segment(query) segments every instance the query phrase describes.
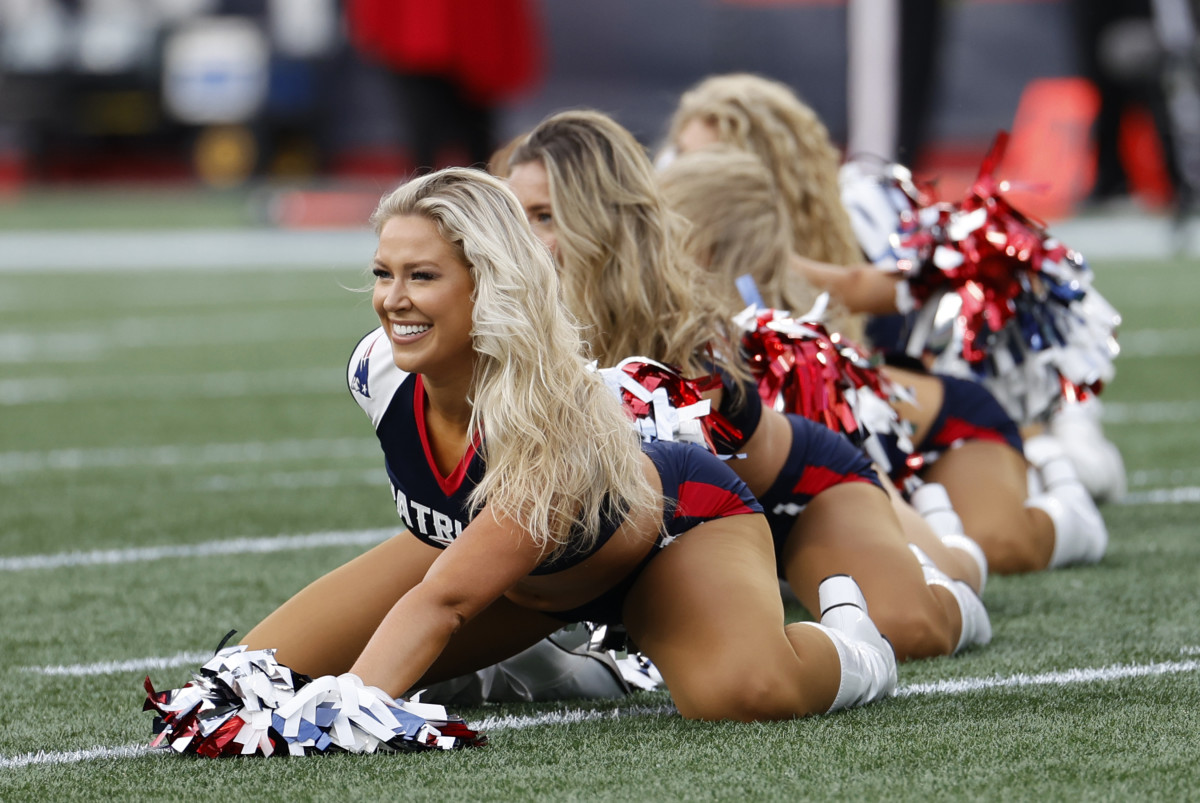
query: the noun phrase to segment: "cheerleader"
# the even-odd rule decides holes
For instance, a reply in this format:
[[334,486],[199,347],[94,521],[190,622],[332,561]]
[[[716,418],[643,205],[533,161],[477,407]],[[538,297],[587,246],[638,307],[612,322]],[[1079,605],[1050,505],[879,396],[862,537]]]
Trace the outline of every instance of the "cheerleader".
[[895,657],[868,617],[862,595],[849,577],[822,578],[817,594],[819,623],[786,624],[774,577],[774,552],[762,510],[741,480],[714,456],[687,444],[641,444],[619,403],[585,362],[576,329],[561,305],[553,259],[531,233],[520,205],[502,182],[480,171],[451,167],[411,181],[383,198],[373,218],[379,244],[373,260],[373,305],[380,325],[355,348],[347,374],[350,391],[376,430],[404,532],[310,584],[248,633],[246,647],[275,650],[279,662],[308,675],[352,674],[391,697],[495,663],[542,639],[565,623],[586,620],[622,625],[654,662],[683,717],[703,719],[770,720],[815,714],[871,701],[889,694],[895,683]]
[[973,589],[962,580],[961,562],[931,532],[914,555],[870,461],[845,438],[805,418],[780,414],[763,406],[731,342],[730,321],[695,262],[683,251],[684,222],[663,203],[647,153],[624,128],[599,112],[577,111],[554,115],[537,126],[512,153],[508,177],[535,231],[557,258],[566,304],[581,322],[593,355],[601,366],[614,365],[629,355],[644,355],[679,368],[686,377],[712,373],[714,362],[724,382],[712,401],[741,433],[735,442],[717,445],[763,505],[774,533],[780,574],[810,612],[818,609],[817,593],[820,577],[843,572],[858,580],[876,623],[901,660],[950,654],[991,639],[987,614]]
[[[752,74],[739,73],[709,77],[683,94],[671,118],[668,141],[659,161],[666,164],[674,154],[721,142],[749,151],[761,158],[775,178],[788,215],[797,255],[818,264],[847,266],[863,264],[863,229],[860,216],[852,219],[843,206],[839,184],[840,157],[819,117],[784,84]],[[1031,436],[1047,430],[1056,439],[1039,438],[1030,446],[1030,457],[1042,464],[1055,459],[1063,451],[1094,499],[1116,499],[1125,492],[1125,472],[1119,451],[1104,438],[1100,425],[1100,404],[1093,394],[1084,394],[1077,400],[1074,394],[1044,416],[1049,422],[1030,420],[1022,410],[1005,408]],[[860,307],[860,311],[882,315],[896,311],[886,283],[871,294],[876,306]],[[856,319],[839,331],[854,340],[861,340],[862,326]],[[912,302],[910,296],[901,296],[902,309]]]
[[[970,381],[887,367],[883,372],[895,383],[911,390],[915,402],[897,402],[897,413],[913,425],[920,477],[944,488],[967,533],[981,547],[990,570],[1004,574],[1099,560],[1107,537],[1102,520],[1060,453],[1040,467],[1051,478],[1043,492],[1030,494],[1026,485],[1026,465],[1021,438],[1014,422],[982,386]],[[855,272],[806,260],[794,254],[785,208],[771,173],[757,156],[730,146],[710,146],[679,156],[661,172],[666,197],[693,222],[692,249],[704,257],[712,274],[719,279],[730,308],[744,303],[735,290],[735,278],[745,273],[753,277],[771,306],[791,305],[822,289],[837,288],[850,309],[859,309],[871,294],[854,283]],[[926,511],[947,507],[926,497],[941,491],[917,489],[913,502]],[[899,470],[910,464],[905,455],[893,447],[891,464]],[[820,277],[805,269],[817,264]],[[869,283],[875,295],[887,295]],[[944,511],[931,518],[946,518]]]

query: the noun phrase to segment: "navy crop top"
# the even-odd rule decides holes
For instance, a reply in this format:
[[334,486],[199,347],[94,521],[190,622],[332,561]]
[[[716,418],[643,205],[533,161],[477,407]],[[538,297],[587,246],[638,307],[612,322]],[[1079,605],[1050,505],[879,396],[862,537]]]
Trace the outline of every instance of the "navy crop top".
[[[434,461],[425,426],[424,394],[421,375],[404,372],[395,365],[387,335],[379,328],[362,339],[354,351],[348,365],[347,378],[351,395],[371,419],[381,446],[397,512],[409,531],[421,541],[444,550],[472,520],[467,498],[483,476],[486,466],[481,443],[472,444],[457,467],[448,477],[442,476]],[[532,574],[548,574],[564,570],[584,561],[607,542],[624,521],[624,511],[609,509],[601,523],[601,529],[595,544],[583,553],[571,548],[538,566]]]

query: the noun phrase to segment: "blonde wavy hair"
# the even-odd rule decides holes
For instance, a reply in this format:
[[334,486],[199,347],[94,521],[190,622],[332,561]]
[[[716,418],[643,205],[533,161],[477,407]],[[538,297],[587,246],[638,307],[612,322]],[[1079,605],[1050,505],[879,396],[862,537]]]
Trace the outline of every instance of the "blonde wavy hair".
[[822,262],[844,265],[862,262],[862,253],[839,195],[838,171],[842,158],[820,118],[785,84],[753,74],[737,73],[709,77],[684,93],[670,121],[669,138],[673,143],[687,124],[697,119],[713,127],[720,141],[758,155],[773,175],[789,211],[795,250],[800,254]]
[[518,200],[501,180],[473,168],[447,168],[410,181],[383,198],[370,219],[377,234],[392,217],[413,215],[430,220],[468,268],[474,281],[471,334],[476,358],[469,396],[472,408],[468,437],[480,436],[487,470],[469,500],[476,512],[486,503],[498,519],[515,522],[553,556],[572,548],[583,552],[594,544],[603,517],[641,517],[659,509],[661,502],[644,476],[639,438],[617,398],[585,363],[578,326],[559,302],[556,270],[549,253],[531,232]]
[[584,323],[592,351],[602,365],[614,365],[628,356],[643,355],[679,367],[687,376],[707,372],[708,349],[719,357],[733,353],[725,309],[703,279],[702,270],[682,248],[687,222],[668,207],[661,196],[648,154],[628,131],[600,111],[581,110],[558,113],[540,123],[513,152],[510,165],[539,162],[547,174],[565,302]]
[[[693,224],[686,243],[689,251],[700,263],[706,265],[733,314],[746,306],[735,284],[739,276],[748,275],[754,279],[765,305],[799,315],[809,310],[821,292],[788,265],[794,247],[787,211],[768,168],[754,154],[726,145],[714,145],[679,156],[659,172],[659,182],[666,201]],[[825,321],[833,331],[859,330],[860,322],[839,305],[831,305]]]

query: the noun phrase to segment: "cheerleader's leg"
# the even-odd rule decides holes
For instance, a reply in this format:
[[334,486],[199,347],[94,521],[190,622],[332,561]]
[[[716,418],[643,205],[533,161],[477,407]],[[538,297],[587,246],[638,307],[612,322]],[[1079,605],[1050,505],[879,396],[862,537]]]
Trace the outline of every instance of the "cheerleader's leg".
[[821,713],[877,700],[891,693],[896,683],[895,657],[872,623],[854,583],[834,583],[836,593],[824,594],[829,610],[821,623],[786,623],[776,584],[774,547],[764,519],[757,515],[739,515],[706,521],[685,532],[649,564],[632,587],[624,606],[624,620],[630,635],[660,671],[681,715],[692,719],[775,720]]
[[985,554],[990,573],[1009,574],[1041,570],[1049,566],[1055,542],[1055,528],[1051,515],[1037,507],[1027,507],[1026,463],[1023,455],[1008,444],[984,440],[972,440],[947,450],[922,475],[925,480],[943,485],[968,534],[976,541]]
[[420,581],[441,551],[420,541],[406,530],[309,584],[249,631],[241,642],[251,649],[276,649],[277,660],[295,671],[312,676],[337,675],[348,671],[388,612],[403,595]]
[[1036,472],[1041,491],[1027,500],[1027,507],[1041,511],[1053,521],[1055,539],[1048,566],[1052,568],[1075,564],[1096,563],[1103,557],[1107,547],[1108,535],[1105,523],[1090,494],[1080,481],[1072,463],[1056,437],[1049,435],[1041,435],[1025,440],[1025,456]]

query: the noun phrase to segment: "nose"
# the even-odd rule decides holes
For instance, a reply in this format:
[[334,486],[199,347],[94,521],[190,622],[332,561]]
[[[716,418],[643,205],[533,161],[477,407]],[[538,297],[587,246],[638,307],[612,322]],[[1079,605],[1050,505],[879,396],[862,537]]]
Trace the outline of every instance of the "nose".
[[398,280],[391,283],[387,290],[383,300],[383,305],[384,309],[390,312],[403,310],[411,308],[411,301],[408,294],[406,283],[402,281]]

